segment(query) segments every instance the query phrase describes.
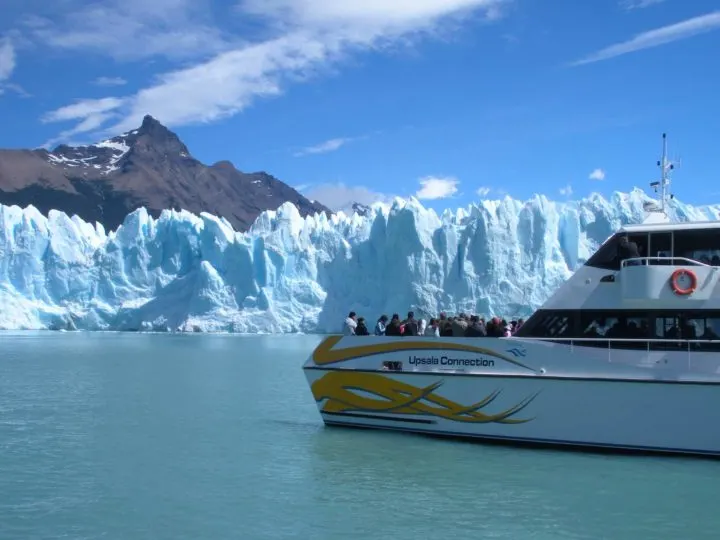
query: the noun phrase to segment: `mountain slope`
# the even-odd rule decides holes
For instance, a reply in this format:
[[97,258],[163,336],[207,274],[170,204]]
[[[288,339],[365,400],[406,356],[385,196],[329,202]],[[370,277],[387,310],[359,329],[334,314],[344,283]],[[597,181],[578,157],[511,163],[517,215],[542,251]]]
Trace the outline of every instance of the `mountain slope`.
[[266,173],[242,173],[226,160],[208,167],[192,157],[188,149],[176,135],[150,116],[146,116],[140,128],[94,145],[73,147],[62,145],[49,152],[45,150],[0,150],[0,204],[23,206],[32,205],[46,215],[53,209],[77,215],[86,221],[102,223],[106,228],[113,229],[120,225],[127,214],[140,207],[145,207],[151,216],[158,217],[163,209],[183,209],[195,213],[208,212],[225,218],[238,230],[246,230],[264,210],[276,210],[284,202],[292,202],[303,216],[329,210],[321,204],[309,200],[287,185]]

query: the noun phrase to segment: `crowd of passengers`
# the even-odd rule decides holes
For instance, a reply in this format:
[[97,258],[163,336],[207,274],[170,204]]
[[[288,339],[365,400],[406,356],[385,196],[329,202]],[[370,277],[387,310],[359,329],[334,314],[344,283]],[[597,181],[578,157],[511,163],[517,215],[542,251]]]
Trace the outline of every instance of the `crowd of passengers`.
[[518,331],[524,323],[523,319],[513,320],[509,322],[499,317],[493,317],[488,320],[480,316],[461,313],[455,316],[448,316],[443,312],[436,318],[431,318],[427,321],[421,318],[417,319],[412,311],[408,312],[407,317],[402,321],[399,315],[395,314],[390,318],[386,315],[382,315],[377,321],[371,334],[364,317],[358,317],[355,312],[351,311],[345,321],[343,333],[347,335],[370,336],[416,336],[439,337],[510,337]]

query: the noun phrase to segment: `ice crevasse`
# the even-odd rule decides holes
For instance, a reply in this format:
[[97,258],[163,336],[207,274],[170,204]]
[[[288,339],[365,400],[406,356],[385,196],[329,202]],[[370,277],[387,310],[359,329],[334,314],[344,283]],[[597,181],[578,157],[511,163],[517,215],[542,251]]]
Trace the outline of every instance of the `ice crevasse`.
[[[440,215],[413,199],[397,199],[390,205],[376,204],[366,216],[338,214],[302,217],[291,203],[261,214],[248,232],[235,232],[226,220],[204,213],[198,216],[185,211],[165,211],[155,220],[142,207],[129,215],[115,232],[54,210],[45,217],[33,207],[0,206],[0,329],[21,329],[255,332],[336,332],[350,309],[374,322],[377,315],[412,310],[425,318],[443,311],[515,317],[530,315],[620,225],[644,220],[643,203],[652,199],[638,189],[628,193],[614,193],[608,200],[597,194],[576,202],[554,202],[541,195],[524,202],[515,199],[489,200]],[[719,219],[720,206],[692,207],[674,199],[671,212],[677,220]]]

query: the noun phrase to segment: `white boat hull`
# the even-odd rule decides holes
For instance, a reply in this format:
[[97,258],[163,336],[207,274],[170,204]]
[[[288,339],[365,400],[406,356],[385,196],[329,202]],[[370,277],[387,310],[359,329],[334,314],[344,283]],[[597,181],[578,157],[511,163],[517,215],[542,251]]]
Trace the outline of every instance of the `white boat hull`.
[[518,371],[489,373],[427,370],[387,371],[359,367],[357,363],[366,363],[370,355],[355,359],[355,364],[318,365],[310,360],[305,366],[305,372],[323,420],[326,424],[402,431],[513,442],[590,447],[610,449],[710,455],[720,456],[720,381],[691,381],[665,380],[651,376],[644,378],[612,378],[608,372],[596,377]]

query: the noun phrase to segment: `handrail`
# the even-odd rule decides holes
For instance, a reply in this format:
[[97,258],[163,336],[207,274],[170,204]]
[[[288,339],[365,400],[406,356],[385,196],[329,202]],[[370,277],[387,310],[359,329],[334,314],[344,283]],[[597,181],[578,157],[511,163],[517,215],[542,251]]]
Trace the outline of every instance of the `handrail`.
[[651,261],[681,261],[682,264],[697,266],[701,266],[714,268],[714,266],[697,260],[684,257],[636,257],[634,258],[625,259],[621,261],[621,268],[624,268],[628,266],[638,266],[627,264],[633,261],[641,262],[640,266],[650,266],[650,264],[641,264],[644,263],[648,263]]
[[[686,369],[690,372],[694,372],[693,353],[707,352],[716,355],[718,349],[714,348],[700,347],[702,345],[720,344],[720,340],[701,339],[659,338],[578,338],[559,337],[545,338],[519,337],[512,336],[508,341],[532,341],[569,342],[570,352],[574,353],[575,346],[582,347],[583,343],[593,342],[603,344],[597,350],[603,350],[607,352],[607,362],[613,363],[615,355],[624,350],[629,351],[643,352],[648,355],[646,359],[653,353],[681,352],[685,354]],[[622,348],[619,344],[628,342],[644,345],[637,348]],[[650,347],[655,343],[661,343],[667,346],[658,348]],[[619,357],[623,363],[623,355]],[[616,347],[612,347],[615,342]],[[714,355],[713,360],[717,360]]]

